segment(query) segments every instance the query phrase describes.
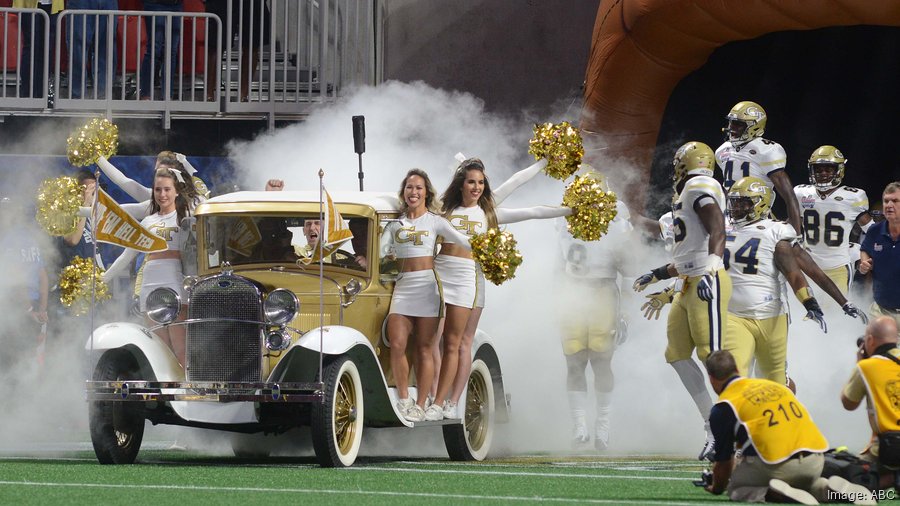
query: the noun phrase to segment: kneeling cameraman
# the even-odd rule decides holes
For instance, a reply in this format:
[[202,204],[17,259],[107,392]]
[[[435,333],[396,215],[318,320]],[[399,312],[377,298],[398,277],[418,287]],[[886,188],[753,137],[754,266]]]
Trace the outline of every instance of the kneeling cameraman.
[[898,329],[893,317],[882,316],[869,323],[864,337],[857,353],[857,366],[843,390],[841,396],[842,405],[848,410],[855,410],[865,397],[868,403],[870,424],[877,438],[861,456],[865,460],[878,464],[881,479],[880,488],[898,487],[900,464],[900,406],[898,402],[897,379],[900,374],[900,348],[898,348]]

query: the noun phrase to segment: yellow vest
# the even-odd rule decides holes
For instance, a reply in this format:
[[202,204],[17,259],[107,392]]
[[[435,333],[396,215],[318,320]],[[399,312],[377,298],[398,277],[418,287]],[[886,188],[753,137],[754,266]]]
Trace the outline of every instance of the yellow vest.
[[[12,8],[37,8],[38,4],[38,0],[13,0]],[[53,0],[52,2],[51,13],[55,14],[64,9],[64,0]]]
[[719,402],[728,403],[747,432],[751,442],[762,460],[770,465],[784,461],[799,451],[823,452],[828,449],[827,441],[813,421],[808,411],[787,387],[766,379],[739,378],[732,381],[719,396]]
[[[886,357],[875,355],[875,356],[859,361],[858,366],[864,380],[869,397],[875,409],[875,415],[878,431],[880,433],[891,431],[900,431],[900,366]],[[896,358],[900,354],[900,350],[890,350]]]

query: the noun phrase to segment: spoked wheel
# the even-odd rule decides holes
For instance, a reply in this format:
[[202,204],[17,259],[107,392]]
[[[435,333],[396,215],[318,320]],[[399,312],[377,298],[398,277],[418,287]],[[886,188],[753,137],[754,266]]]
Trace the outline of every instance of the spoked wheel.
[[313,446],[318,461],[322,467],[347,467],[354,463],[361,445],[364,417],[363,394],[360,376],[356,365],[349,357],[341,356],[329,363],[324,370],[324,385],[325,401],[320,404],[313,404],[311,424],[311,431]]
[[[89,405],[90,429],[91,439],[98,461],[102,464],[130,464],[134,462],[139,451],[144,433],[145,421],[142,403],[119,401],[91,401]],[[115,350],[105,353],[96,366],[93,377],[95,381],[115,381],[138,379],[139,369],[137,362],[131,354],[122,350]]]
[[495,400],[493,383],[490,372],[486,364],[480,359],[474,362],[470,374],[467,387],[465,407],[463,417],[463,424],[443,425],[443,432],[445,444],[449,456],[452,460],[463,461],[480,461],[487,457],[491,445],[494,428]]

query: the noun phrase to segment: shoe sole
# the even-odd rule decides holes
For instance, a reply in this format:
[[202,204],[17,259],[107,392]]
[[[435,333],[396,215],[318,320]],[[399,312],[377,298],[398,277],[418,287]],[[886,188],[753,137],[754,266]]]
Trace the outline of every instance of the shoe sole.
[[839,495],[837,501],[846,501],[850,500],[852,504],[861,505],[874,505],[878,503],[868,489],[862,485],[854,484],[843,478],[835,475],[828,478],[828,489],[832,492]]
[[804,490],[795,488],[791,486],[787,483],[781,480],[773,479],[769,483],[769,489],[784,497],[805,505],[816,505],[820,504],[811,493]]

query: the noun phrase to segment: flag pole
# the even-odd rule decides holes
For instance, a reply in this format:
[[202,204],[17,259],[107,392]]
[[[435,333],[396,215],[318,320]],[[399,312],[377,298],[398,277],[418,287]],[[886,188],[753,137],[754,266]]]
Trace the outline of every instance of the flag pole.
[[324,210],[323,183],[324,171],[320,168],[318,172],[319,180],[319,236],[317,245],[319,252],[319,274],[320,294],[319,301],[320,327],[319,334],[320,340],[319,369],[319,381],[324,382],[323,373],[324,325],[324,243],[323,232]]
[[97,210],[98,201],[100,188],[99,184],[100,180],[100,170],[98,166],[94,173],[95,181],[95,185],[94,194],[92,200],[90,216],[86,218],[86,225],[90,224],[90,230],[93,254],[91,261],[92,266],[91,289],[91,299],[90,322],[89,338],[91,358],[93,357],[94,347],[93,331],[95,327],[95,322],[94,318],[95,314],[96,296],[96,282],[98,265],[97,264],[98,248],[96,238],[95,217]]

